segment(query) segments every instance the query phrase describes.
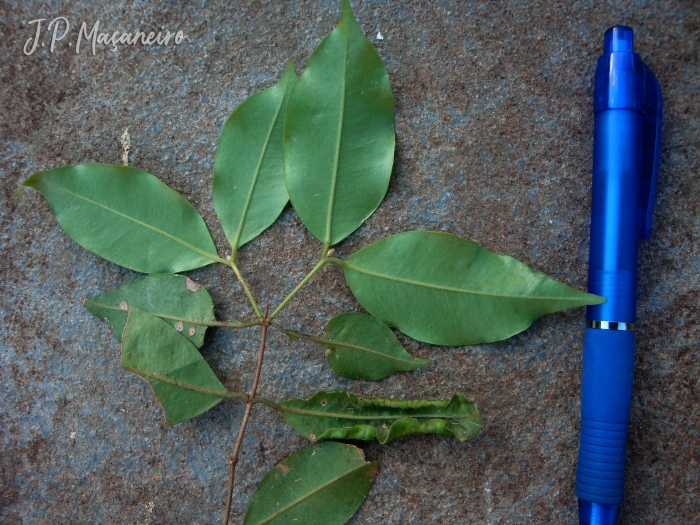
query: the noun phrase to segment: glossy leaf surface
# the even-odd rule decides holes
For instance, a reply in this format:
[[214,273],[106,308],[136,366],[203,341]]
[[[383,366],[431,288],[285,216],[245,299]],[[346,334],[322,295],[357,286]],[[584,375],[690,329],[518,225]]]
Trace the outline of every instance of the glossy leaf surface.
[[74,166],[66,166],[33,174],[22,184],[36,188],[43,194],[60,225],[69,236],[83,247],[112,262],[142,273],[175,273],[208,265],[216,260],[216,249],[204,221],[192,204],[153,175],[132,167],[103,164],[82,164]]
[[330,343],[321,343],[326,349],[326,358],[331,368],[339,375],[353,379],[378,380],[397,372],[416,369],[430,364],[429,360],[413,358],[403,347],[389,327],[381,321],[369,315],[358,313],[345,313],[334,318],[326,325],[324,338]]
[[212,192],[215,209],[234,252],[242,245],[256,237],[276,220],[289,200],[284,179],[284,161],[282,140],[284,128],[284,118],[288,97],[296,78],[293,64],[289,61],[282,77],[277,84],[245,100],[231,115],[224,126],[216,152]]
[[[131,307],[122,338],[122,356],[121,365],[126,369],[137,374],[141,372],[156,374],[203,389],[225,393],[225,389],[194,345],[185,338],[167,322],[136,307]],[[173,425],[192,418],[210,409],[221,401],[222,397],[194,391],[142,375],[140,376],[150,384],[165,414],[166,424]]]
[[281,411],[282,415],[297,432],[312,440],[338,439],[377,440],[383,444],[400,437],[411,434],[436,434],[456,437],[461,442],[477,435],[480,429],[481,421],[476,405],[457,392],[450,400],[400,400],[377,398],[360,398],[344,391],[318,392],[307,400],[293,399],[280,404],[293,411]]
[[243,525],[342,525],[357,511],[370,489],[378,468],[377,462],[367,462],[362,451],[351,445],[329,442],[313,446],[291,455],[274,467],[261,481],[248,507]]
[[377,208],[386,193],[392,169],[395,144],[393,98],[387,73],[381,60],[355,20],[347,0],[343,0],[340,20],[337,27],[326,37],[312,54],[304,72],[297,81],[290,96],[285,122],[284,148],[285,152],[285,177],[291,201],[301,220],[314,236],[330,246],[349,236]]
[[83,304],[88,311],[96,317],[107,320],[115,337],[120,341],[128,315],[129,308],[133,306],[159,317],[163,318],[199,349],[202,346],[206,327],[188,322],[188,320],[210,322],[215,320],[212,301],[206,289],[185,276],[169,274],[156,274],[135,279],[116,289],[103,294],[86,299]]
[[392,236],[369,245],[350,256],[345,262],[345,276],[352,291],[360,303],[373,315],[417,340],[440,345],[468,345],[504,339],[525,329],[540,316],[569,308],[604,302],[603,298],[573,289],[510,257],[494,253],[481,247],[476,243],[448,233],[419,231],[411,231]]

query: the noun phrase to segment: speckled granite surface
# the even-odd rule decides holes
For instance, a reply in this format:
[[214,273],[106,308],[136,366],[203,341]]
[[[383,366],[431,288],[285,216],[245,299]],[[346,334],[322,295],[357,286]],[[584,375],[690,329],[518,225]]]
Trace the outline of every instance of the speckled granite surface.
[[[108,3],[55,1],[0,2],[1,265],[0,328],[0,523],[220,523],[229,456],[243,408],[225,403],[193,421],[168,429],[146,384],[119,369],[119,347],[104,324],[84,311],[79,299],[119,286],[135,275],[83,250],[62,233],[40,194],[26,189],[21,204],[14,195],[18,183],[37,170],[87,161],[120,163],[119,137],[128,126],[132,139],[131,164],[151,172],[185,195],[202,212],[222,254],[227,245],[210,200],[212,162],[218,135],[228,114],[247,96],[274,83],[291,57],[300,73],[312,49],[336,23],[339,1],[155,2],[116,0]],[[341,257],[390,234],[417,228],[451,231],[519,259],[579,289],[585,289],[592,135],[591,81],[605,28],[622,22],[636,29],[637,48],[658,76],[666,100],[662,160],[653,237],[641,247],[638,348],[623,525],[700,523],[699,334],[700,5],[692,0],[660,2],[527,1],[479,2],[353,1],[358,20],[386,63],[396,98],[397,155],[390,191],[375,215],[336,250]],[[430,368],[371,384],[338,379],[328,368],[318,347],[272,335],[260,392],[271,399],[305,396],[320,388],[348,388],[365,395],[446,397],[456,389],[478,402],[485,423],[480,437],[465,444],[441,437],[411,437],[384,446],[364,445],[367,456],[381,464],[376,484],[351,524],[576,524],[575,483],[583,309],[545,317],[524,333],[500,343],[469,348],[442,348],[406,341],[411,353],[434,360]],[[315,263],[320,248],[289,208],[268,232],[240,252],[240,264],[260,302],[276,304]],[[27,21],[64,15],[74,27],[99,20],[107,31],[182,29],[189,39],[177,46],[75,52],[59,41],[53,55],[46,46],[26,57],[21,50],[33,33]],[[234,523],[239,523],[258,481],[277,461],[308,444],[272,413],[257,408],[244,445],[234,503]],[[337,268],[326,268],[281,316],[286,324],[318,334],[329,317],[358,307]],[[250,388],[258,334],[211,331],[203,354],[231,389]],[[210,289],[219,318],[244,312],[244,297],[224,267],[210,267],[190,274]]]

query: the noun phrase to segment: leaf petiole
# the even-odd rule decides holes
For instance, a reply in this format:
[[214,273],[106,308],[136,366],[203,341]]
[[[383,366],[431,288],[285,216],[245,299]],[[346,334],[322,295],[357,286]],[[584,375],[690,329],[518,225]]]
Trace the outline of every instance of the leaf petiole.
[[272,321],[285,307],[293,298],[307,283],[326,263],[334,259],[332,258],[323,257],[295,288],[285,298],[268,317],[268,321]]
[[246,282],[237,266],[233,260],[218,259],[218,261],[228,266],[232,269],[243,288],[256,315],[259,321],[262,321],[263,317],[261,312]]

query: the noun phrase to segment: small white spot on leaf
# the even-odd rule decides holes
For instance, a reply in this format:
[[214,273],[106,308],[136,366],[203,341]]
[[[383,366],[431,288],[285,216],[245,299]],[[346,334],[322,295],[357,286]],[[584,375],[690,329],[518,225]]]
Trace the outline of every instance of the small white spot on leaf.
[[125,311],[128,310],[128,305],[126,301],[125,300],[121,300],[119,304],[120,309]]
[[188,335],[191,337],[195,335],[196,331],[196,330],[195,326],[190,326],[188,330]]
[[183,323],[182,321],[178,321],[174,324],[174,328],[178,331],[182,331],[184,327]]
[[185,284],[187,289],[192,292],[196,292],[201,286],[200,284],[192,280],[188,277],[186,277]]

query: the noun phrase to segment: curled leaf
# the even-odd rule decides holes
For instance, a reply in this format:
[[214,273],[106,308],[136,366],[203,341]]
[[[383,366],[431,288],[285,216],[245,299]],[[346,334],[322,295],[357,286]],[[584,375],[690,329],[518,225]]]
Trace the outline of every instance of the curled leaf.
[[464,441],[477,435],[482,424],[475,403],[468,401],[464,395],[455,392],[450,400],[399,400],[379,398],[360,398],[345,391],[316,392],[309,400],[293,399],[280,403],[280,412],[287,422],[298,432],[311,440],[344,439],[370,440],[375,438],[383,444],[400,437],[411,434],[436,434],[456,437],[459,441]]
[[357,511],[370,489],[378,468],[377,462],[366,462],[363,451],[351,445],[329,442],[313,446],[291,455],[274,467],[259,484],[246,512],[243,525],[290,525],[294,524],[315,525],[342,525]]

